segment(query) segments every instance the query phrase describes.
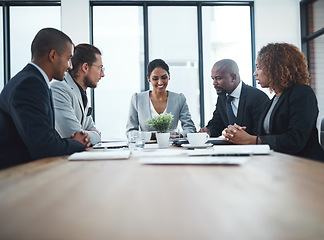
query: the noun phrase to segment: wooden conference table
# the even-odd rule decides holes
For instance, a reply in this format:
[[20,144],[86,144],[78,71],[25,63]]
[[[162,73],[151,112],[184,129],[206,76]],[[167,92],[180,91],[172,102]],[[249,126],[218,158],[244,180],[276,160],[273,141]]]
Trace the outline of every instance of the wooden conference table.
[[324,164],[305,159],[277,153],[260,156],[252,156],[251,160],[241,166],[199,165],[140,165],[138,159],[98,161],[68,161],[67,156],[43,159],[19,166],[0,171],[0,239],[9,240],[59,240],[144,239],[232,239],[324,239]]

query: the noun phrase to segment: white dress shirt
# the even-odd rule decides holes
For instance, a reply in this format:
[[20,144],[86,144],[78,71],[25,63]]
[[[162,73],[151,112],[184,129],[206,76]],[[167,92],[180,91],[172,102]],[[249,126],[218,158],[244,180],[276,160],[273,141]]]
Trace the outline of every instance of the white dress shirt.
[[239,104],[240,97],[242,86],[242,81],[240,81],[239,85],[235,88],[231,94],[227,94],[229,95],[233,97],[234,97],[234,98],[231,103],[231,104],[235,117],[237,117],[238,108]]

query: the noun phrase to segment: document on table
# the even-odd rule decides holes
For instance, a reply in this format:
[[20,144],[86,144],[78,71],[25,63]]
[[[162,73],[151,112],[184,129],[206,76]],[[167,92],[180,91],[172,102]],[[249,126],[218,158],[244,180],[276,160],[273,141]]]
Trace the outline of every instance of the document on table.
[[174,156],[187,155],[188,150],[178,149],[151,149],[147,148],[149,149],[145,149],[137,151],[132,151],[132,156],[135,157],[167,157]]
[[86,160],[84,161],[97,160],[107,160],[128,159],[130,156],[130,151],[128,150],[104,150],[100,151],[87,151],[75,153],[69,156],[68,159],[68,160],[73,161],[79,161]]
[[149,164],[160,165],[164,164],[169,165],[178,165],[182,164],[191,165],[189,164],[198,165],[242,165],[247,162],[250,158],[250,156],[220,156],[222,157],[217,156],[213,157],[211,156],[209,157],[170,157],[148,158],[142,158],[138,161],[142,164]]
[[213,146],[213,149],[195,149],[194,151],[188,152],[189,157],[190,156],[240,156],[257,155],[261,154],[262,155],[270,154],[272,151],[269,146],[270,145],[262,144],[259,145],[227,145],[219,146],[221,145]]
[[127,148],[128,146],[127,141],[103,141],[98,143],[93,146],[93,149],[103,149],[120,148]]

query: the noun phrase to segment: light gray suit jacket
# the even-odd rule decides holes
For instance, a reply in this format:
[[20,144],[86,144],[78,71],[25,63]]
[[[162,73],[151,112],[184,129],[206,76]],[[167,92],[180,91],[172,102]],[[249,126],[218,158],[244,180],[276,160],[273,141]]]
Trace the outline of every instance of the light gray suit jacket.
[[87,116],[89,107],[88,103],[84,110],[81,93],[79,89],[69,73],[67,73],[63,81],[53,80],[50,85],[52,91],[55,114],[55,129],[63,138],[67,138],[77,131],[83,131],[87,133],[90,138],[91,145],[98,143],[101,139],[100,135],[95,131],[89,131],[90,129],[97,130],[91,116]]
[[[130,108],[129,112],[129,116],[126,128],[127,132],[134,129],[145,131],[150,131],[154,130],[150,126],[146,124],[146,121],[152,117],[150,102],[149,91],[144,91],[146,92],[136,93],[132,96]],[[190,132],[196,132],[196,129],[191,117],[185,96],[181,92],[180,94],[168,91],[168,98],[167,102],[166,113],[171,113],[174,117],[173,121],[171,125],[170,130],[176,129],[178,125],[178,122],[180,119],[183,131],[180,133],[184,136]]]

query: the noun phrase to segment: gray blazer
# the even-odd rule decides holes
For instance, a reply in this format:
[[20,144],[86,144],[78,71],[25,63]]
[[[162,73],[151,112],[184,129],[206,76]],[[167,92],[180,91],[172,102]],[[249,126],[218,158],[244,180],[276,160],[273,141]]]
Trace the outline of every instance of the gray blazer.
[[[146,124],[146,121],[152,117],[150,102],[149,91],[139,93],[135,93],[132,97],[130,106],[128,122],[127,123],[126,130],[129,131],[135,129],[139,129],[143,131],[150,131],[154,130],[150,126]],[[183,131],[180,133],[184,136],[190,132],[196,132],[196,129],[191,117],[185,96],[181,92],[180,94],[168,91],[168,97],[166,111],[168,113],[172,113],[174,117],[173,121],[171,125],[170,130],[176,129],[178,125],[178,121],[180,120]]]
[[87,131],[91,129],[97,130],[91,116],[87,116],[89,106],[88,104],[84,110],[81,94],[78,87],[72,78],[68,72],[63,81],[53,80],[50,85],[52,91],[55,114],[55,129],[63,138],[67,138],[77,131],[83,131],[87,133],[90,138],[91,145],[98,143],[101,139],[100,135],[95,131]]

